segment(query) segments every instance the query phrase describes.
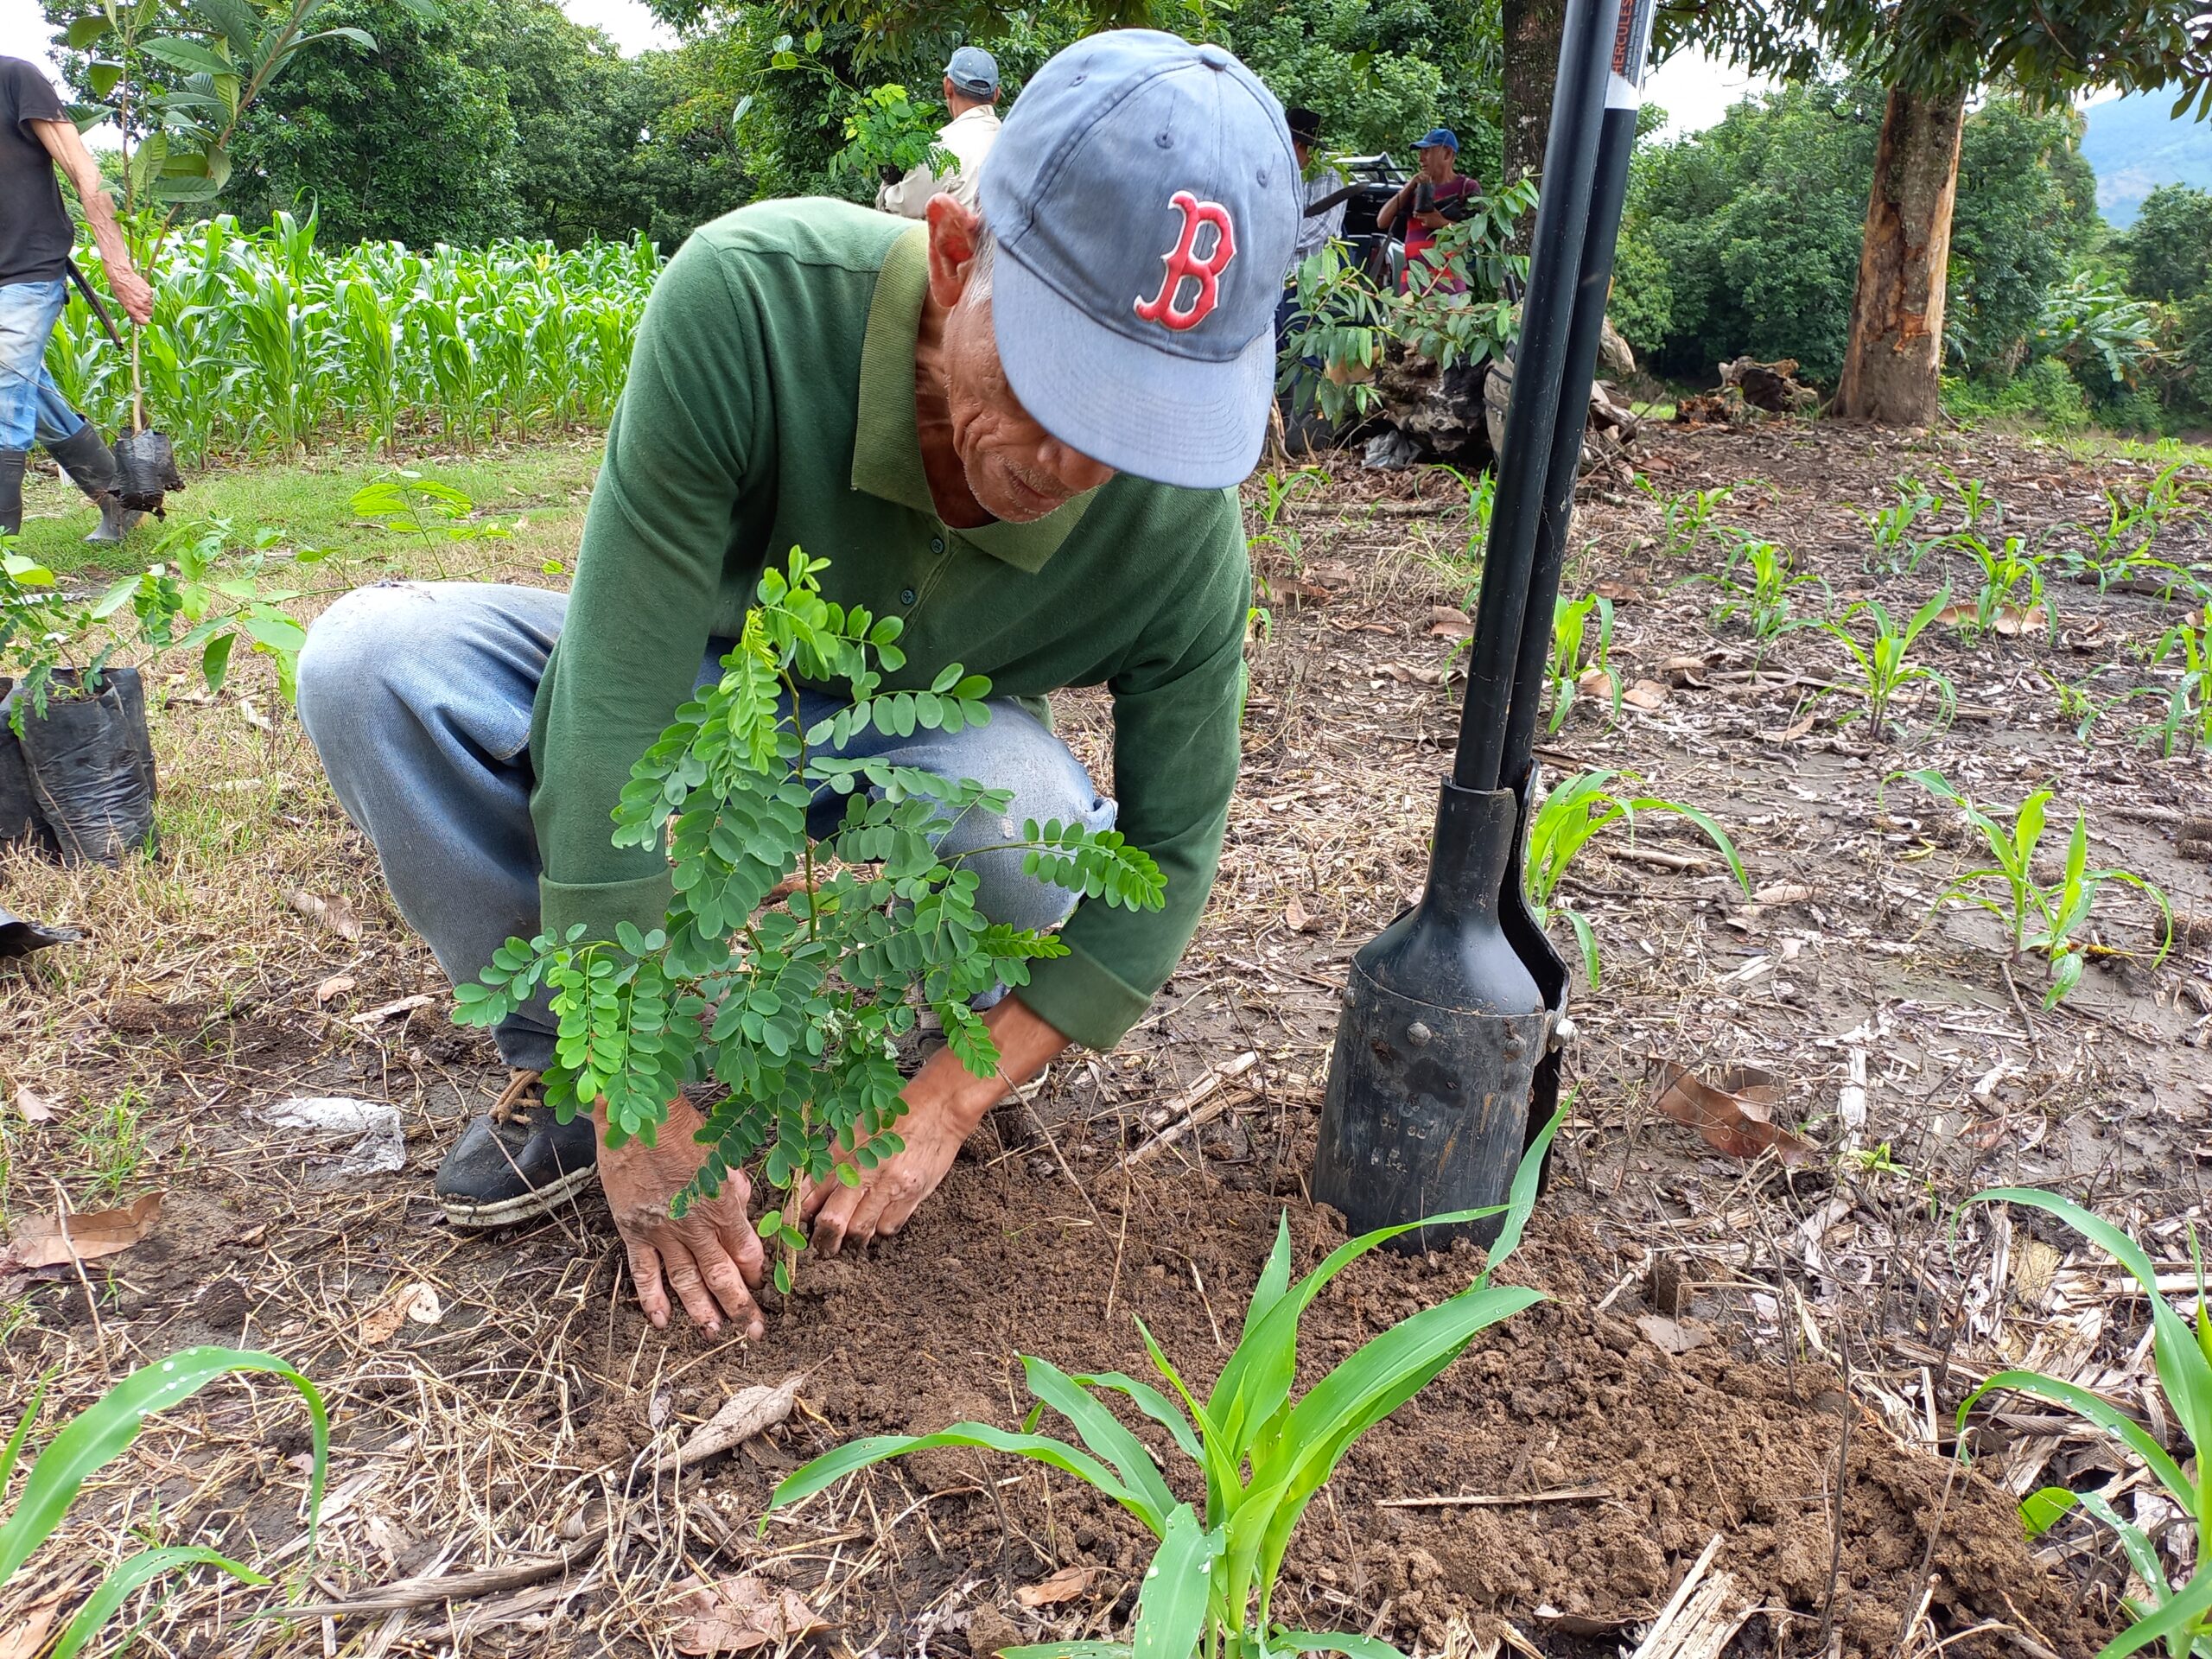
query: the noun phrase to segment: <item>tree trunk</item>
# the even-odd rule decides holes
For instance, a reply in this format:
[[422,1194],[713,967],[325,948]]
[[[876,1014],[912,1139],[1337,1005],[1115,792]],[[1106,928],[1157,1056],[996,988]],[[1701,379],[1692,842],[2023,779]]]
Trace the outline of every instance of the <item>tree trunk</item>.
[[[1566,0],[1503,0],[1503,176],[1501,185],[1533,176],[1541,181],[1565,20]],[[1516,251],[1527,252],[1535,215],[1523,214],[1513,235]]]
[[1876,156],[1848,343],[1833,412],[1839,416],[1896,426],[1930,425],[1938,418],[1947,270],[1959,167],[1965,98],[1964,92],[1931,98],[1892,88],[1888,99]]

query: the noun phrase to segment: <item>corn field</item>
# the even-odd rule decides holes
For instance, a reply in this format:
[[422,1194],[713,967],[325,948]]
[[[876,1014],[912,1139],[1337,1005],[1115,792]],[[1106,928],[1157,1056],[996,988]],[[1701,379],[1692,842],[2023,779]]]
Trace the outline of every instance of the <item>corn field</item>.
[[[397,243],[362,243],[334,255],[315,246],[315,219],[279,212],[267,230],[248,232],[226,214],[172,238],[154,273],[155,319],[140,340],[148,421],[167,430],[186,461],[272,448],[299,451],[350,438],[391,448],[404,436],[469,448],[486,437],[608,420],[624,380],[638,322],[662,259],[651,242],[595,243],[574,251],[518,240],[416,253]],[[130,368],[75,289],[49,346],[47,364],[65,396],[111,431],[128,424]],[[98,282],[98,259],[79,260]]]

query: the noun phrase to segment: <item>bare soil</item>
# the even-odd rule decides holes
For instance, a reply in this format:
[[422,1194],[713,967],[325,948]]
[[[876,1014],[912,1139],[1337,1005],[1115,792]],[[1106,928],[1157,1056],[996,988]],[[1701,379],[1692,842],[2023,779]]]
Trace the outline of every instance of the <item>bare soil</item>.
[[[488,1239],[450,1234],[428,1196],[439,1154],[498,1084],[488,1045],[448,1026],[435,966],[400,924],[289,716],[264,733],[222,703],[170,702],[156,727],[167,791],[162,861],[112,874],[0,863],[11,907],[88,930],[86,944],[0,972],[0,1066],[54,1116],[5,1116],[8,1216],[167,1194],[154,1234],[79,1279],[66,1267],[0,1282],[6,1390],[16,1402],[50,1369],[49,1426],[129,1366],[197,1341],[276,1348],[327,1387],[338,1437],[321,1550],[300,1593],[335,1599],[404,1578],[537,1560],[612,1515],[613,1543],[532,1586],[413,1611],[285,1626],[243,1622],[258,1601],[200,1578],[143,1610],[169,1651],[671,1650],[689,1580],[756,1570],[830,1618],[839,1652],[981,1654],[1015,1640],[1118,1633],[1147,1556],[1136,1523],[1063,1478],[967,1453],[936,1453],[869,1474],[754,1532],[766,1492],[798,1460],[860,1433],[1021,1418],[1020,1356],[1143,1372],[1139,1316],[1185,1372],[1211,1380],[1281,1213],[1306,1264],[1343,1235],[1303,1190],[1344,963],[1411,894],[1458,719],[1452,640],[1437,619],[1473,585],[1459,486],[1447,474],[1364,474],[1349,461],[1258,552],[1274,632],[1254,646],[1245,766],[1219,883],[1198,940],[1145,1024],[1116,1053],[1063,1065],[1027,1112],[1001,1108],[909,1230],[867,1257],[808,1262],[756,1347],[651,1330],[632,1310],[599,1200]],[[1717,548],[1670,561],[1651,501],[1605,477],[1586,486],[1572,588],[1614,598],[1613,668],[1667,695],[1614,721],[1586,701],[1545,742],[1549,772],[1621,767],[1726,824],[1765,903],[1745,899],[1699,836],[1657,814],[1578,866],[1563,894],[1591,918],[1604,955],[1600,987],[1575,986],[1574,1111],[1529,1243],[1504,1273],[1550,1300],[1497,1330],[1355,1451],[1293,1542],[1281,1613],[1293,1624],[1367,1630],[1426,1653],[1611,1654],[1630,1645],[1710,1541],[1748,1617],[1732,1653],[2089,1654],[2118,1626],[2124,1570],[2104,1535],[2070,1520],[2031,1547],[2014,1503],[2046,1481],[2107,1482],[2183,1563],[2192,1546],[2094,1439],[2014,1402],[1976,1427],[1961,1465],[1951,1412],[1975,1381],[2012,1363],[2056,1368],[2148,1414],[2144,1307],[2039,1217],[1954,1205],[1990,1184],[2047,1185],[2086,1200],[2178,1258],[2207,1150],[2212,914],[2205,756],[2143,747],[2147,702],[2107,715],[2079,744],[2045,677],[2171,686],[2140,655],[2196,601],[2054,582],[2057,639],[1925,639],[1961,703],[1948,728],[1925,699],[1878,745],[1834,690],[1840,648],[1806,629],[1761,652],[1709,616]],[[1941,553],[1913,576],[1872,577],[1856,515],[1943,461],[1990,483],[2013,531],[2064,536],[2149,468],[2000,437],[1909,439],[1791,423],[1746,433],[1655,434],[1637,464],[1663,491],[1734,483],[1720,520],[1787,543],[1834,588],[1907,611],[1964,569]],[[219,1384],[164,1421],[97,1482],[62,1539],[0,1593],[0,1630],[46,1597],[82,1592],[132,1529],[247,1557],[296,1545],[305,1477],[301,1414],[270,1389]],[[2113,887],[2091,924],[2104,952],[2057,1009],[1980,912],[1929,906],[1975,858],[1950,812],[1890,772],[1930,765],[1994,806],[2045,786],[2088,814],[2093,858],[2159,882],[2184,924],[2162,963],[2152,907]],[[1726,1160],[1650,1109],[1655,1060],[1765,1065],[1785,1080],[1778,1116],[1818,1149],[1799,1169]],[[1307,1316],[1301,1377],[1468,1281],[1476,1256],[1363,1260]],[[252,1116],[292,1094],[354,1094],[402,1108],[410,1166],[368,1182],[333,1183],[330,1157]],[[763,1440],[671,1478],[652,1458],[742,1385],[799,1371],[804,1409]],[[1120,1161],[1208,1066],[1257,1053],[1217,1122],[1129,1171]],[[379,1338],[378,1306],[416,1282],[435,1289],[439,1316]],[[291,888],[348,899],[361,937],[343,938],[284,904]],[[1077,695],[1061,710],[1078,748],[1105,764],[1103,702]],[[1027,1607],[1017,1592],[1070,1565],[1097,1569],[1073,1598]],[[2161,539],[2174,564],[2212,560],[2212,515]],[[418,992],[434,1002],[376,1020],[356,1017]]]

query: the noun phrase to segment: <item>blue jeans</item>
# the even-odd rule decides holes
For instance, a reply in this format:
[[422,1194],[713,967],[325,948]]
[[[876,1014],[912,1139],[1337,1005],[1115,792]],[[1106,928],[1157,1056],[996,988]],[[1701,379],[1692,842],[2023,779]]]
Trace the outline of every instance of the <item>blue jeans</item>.
[[47,345],[67,302],[66,282],[53,281],[0,284],[0,450],[28,450],[35,441],[50,443],[68,438],[86,425],[85,420],[66,401],[43,365]]
[[[298,712],[343,808],[373,845],[401,914],[429,944],[450,980],[473,979],[506,938],[537,933],[540,860],[528,803],[533,778],[528,744],[535,694],[566,614],[564,594],[505,585],[405,582],[359,588],[339,600],[313,625],[298,664]],[[1018,838],[1025,817],[1110,827],[1117,811],[1066,746],[1019,702],[995,698],[989,724],[952,734],[918,731],[905,740],[869,729],[842,751],[1010,789],[1014,798],[1003,817],[969,812],[943,838],[953,852]],[[1076,895],[1022,874],[1020,853],[995,850],[969,862],[981,878],[977,906],[989,919],[1027,929],[1055,927],[1072,911]],[[508,1065],[542,1071],[553,1057],[554,1024],[541,1004],[518,1012],[494,1033]],[[718,681],[726,641],[710,642],[698,683]],[[800,712],[810,722],[834,710],[832,699],[803,693]],[[833,828],[843,802],[825,791],[817,830]]]

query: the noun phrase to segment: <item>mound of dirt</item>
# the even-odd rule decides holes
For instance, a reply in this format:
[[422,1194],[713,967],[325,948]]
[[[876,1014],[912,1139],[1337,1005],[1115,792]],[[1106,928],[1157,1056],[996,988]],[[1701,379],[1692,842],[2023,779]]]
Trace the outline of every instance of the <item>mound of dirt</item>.
[[[1719,1331],[1683,1353],[1667,1352],[1633,1322],[1649,1313],[1634,1288],[1594,1312],[1620,1269],[1586,1224],[1549,1205],[1505,1277],[1546,1289],[1549,1302],[1484,1335],[1440,1380],[1357,1446],[1293,1540],[1277,1612],[1293,1624],[1365,1629],[1435,1651],[1452,1617],[1510,1623],[1551,1653],[1611,1652],[1623,1625],[1652,1617],[1708,1540],[1750,1602],[1817,1624],[1829,1601],[1838,1441],[1846,1411],[1854,1413],[1832,1609],[1842,1655],[1887,1656],[1933,1572],[1929,1619],[1939,1635],[1999,1619],[2062,1654],[2093,1651],[2104,1636],[2028,1555],[2012,1501],[1988,1483],[1944,1463],[1901,1445],[1820,1365],[1788,1370],[1731,1352]],[[926,1431],[969,1417],[1014,1427],[1028,1404],[1015,1355],[1038,1354],[1066,1369],[1151,1373],[1132,1315],[1142,1319],[1196,1388],[1211,1384],[1285,1201],[1223,1188],[1198,1170],[1094,1180],[1095,1215],[1046,1159],[1014,1154],[982,1168],[965,1162],[909,1231],[866,1260],[803,1261],[792,1302],[753,1352],[734,1355],[707,1396],[810,1366],[820,1421],[786,1441],[769,1468],[741,1457],[708,1472],[723,1514],[750,1516],[795,1460],[863,1433]],[[1090,1609],[1127,1615],[1151,1541],[1135,1521],[1071,1482],[979,1453],[942,1451],[862,1477],[877,1517],[909,1514],[878,1571],[853,1577],[832,1612],[858,1651],[958,1586],[1014,1618],[1025,1639],[1073,1634],[1077,1605],[1020,1609],[1012,1588],[1064,1567],[1091,1567]],[[1369,1256],[1342,1274],[1305,1319],[1300,1388],[1388,1325],[1465,1286],[1480,1259],[1464,1248],[1446,1257]],[[1301,1269],[1344,1237],[1335,1213],[1289,1202]],[[1379,1500],[1467,1494],[1523,1499],[1487,1506],[1382,1507]],[[1132,1417],[1185,1496],[1199,1496],[1159,1433]],[[1755,1617],[1736,1651],[1771,1651],[1777,1611]],[[788,1547],[828,1520],[825,1508],[771,1533]],[[1947,1646],[1952,1655],[2015,1652],[1993,1634]],[[858,1494],[814,1500],[852,1515]],[[990,1496],[980,1481],[1027,1473]],[[1791,1650],[1810,1646],[1811,1625],[1798,1624]],[[869,1524],[867,1503],[839,1531]],[[1675,1347],[1682,1328],[1651,1327]]]

